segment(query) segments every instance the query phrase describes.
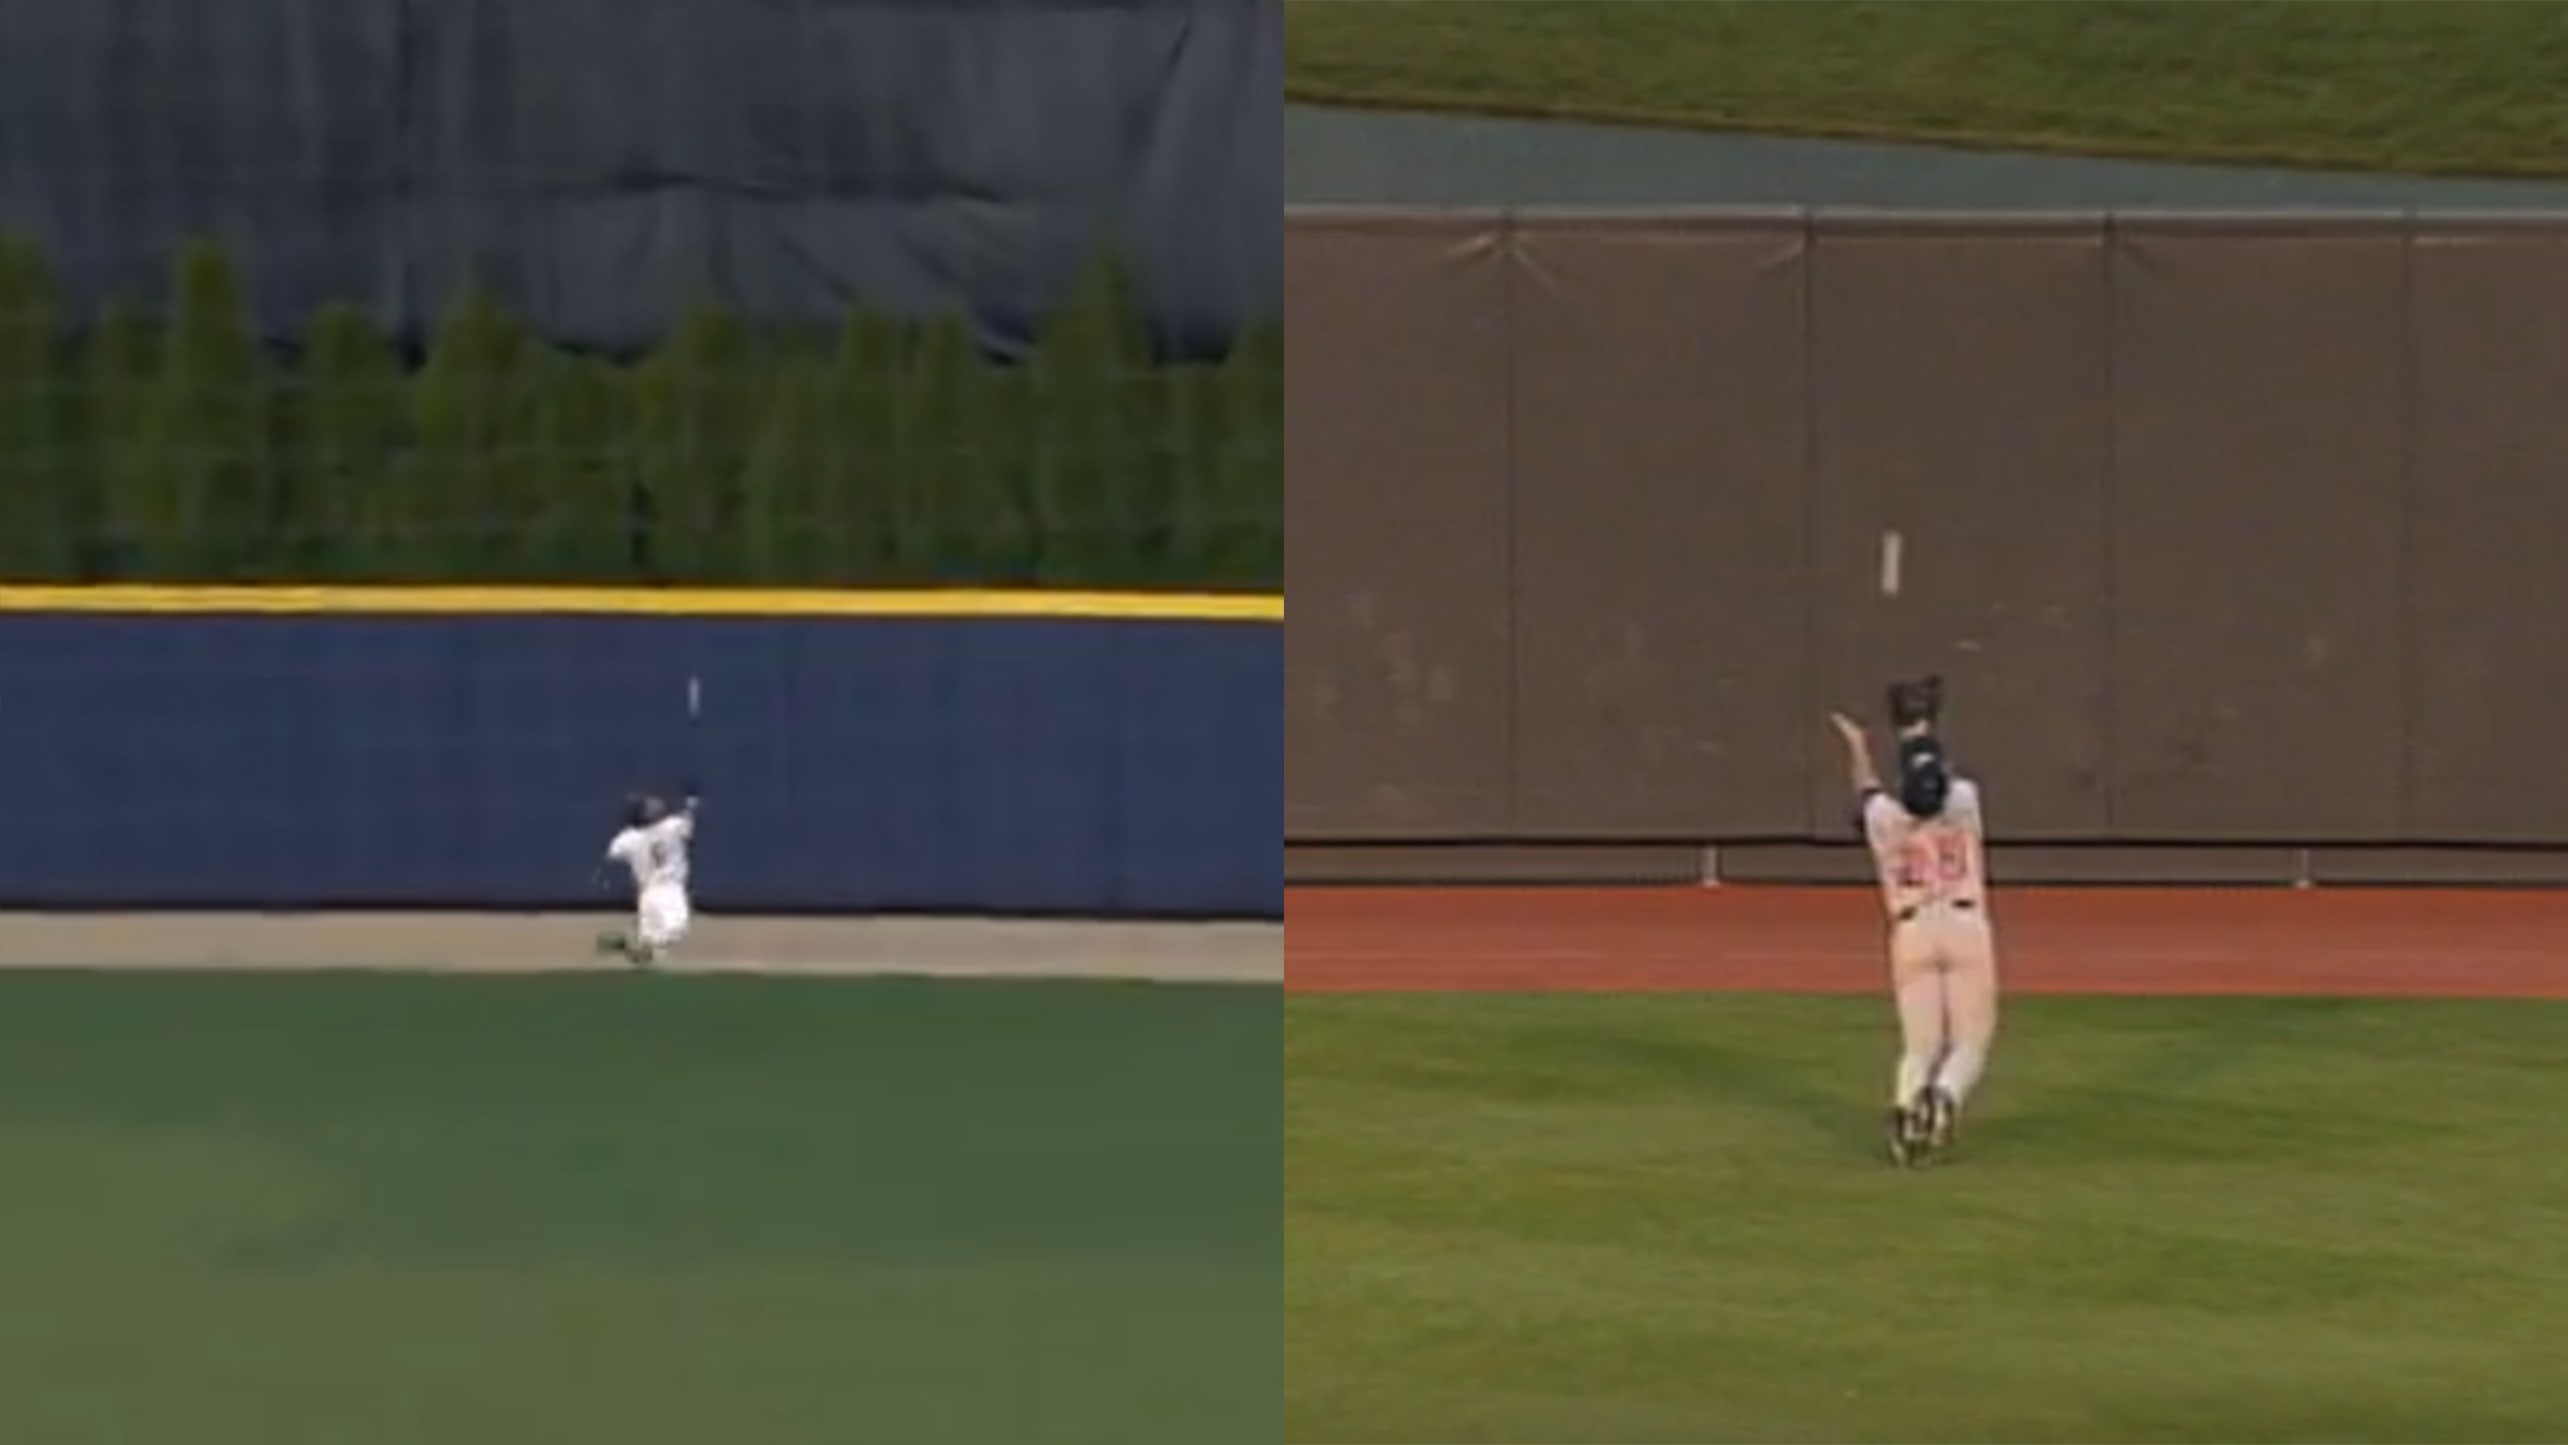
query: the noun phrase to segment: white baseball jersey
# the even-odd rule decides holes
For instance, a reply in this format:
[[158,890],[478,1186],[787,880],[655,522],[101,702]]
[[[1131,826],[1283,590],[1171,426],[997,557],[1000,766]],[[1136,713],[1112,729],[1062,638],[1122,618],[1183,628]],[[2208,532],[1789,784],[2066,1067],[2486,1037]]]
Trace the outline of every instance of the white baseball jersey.
[[1933,819],[1914,819],[1895,797],[1879,790],[1868,794],[1862,805],[1862,821],[1889,916],[1898,921],[1929,905],[1985,906],[1984,836],[1979,790],[1973,781],[1955,776],[1943,811]]
[[606,859],[629,867],[638,893],[673,888],[683,893],[688,883],[688,850],[692,835],[692,816],[679,812],[646,826],[624,828],[615,835],[607,850]]

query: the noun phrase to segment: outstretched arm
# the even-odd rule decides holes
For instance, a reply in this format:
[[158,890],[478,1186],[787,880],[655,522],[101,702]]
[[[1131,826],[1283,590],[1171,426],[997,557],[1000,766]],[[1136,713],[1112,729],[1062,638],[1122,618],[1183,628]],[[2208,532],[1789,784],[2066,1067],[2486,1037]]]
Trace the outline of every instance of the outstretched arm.
[[1845,743],[1848,757],[1850,785],[1859,797],[1881,790],[1880,779],[1870,754],[1867,734],[1863,726],[1841,712],[1830,713],[1830,721]]
[[619,871],[631,858],[630,831],[619,831],[610,841],[608,846],[595,865],[594,878],[602,889],[613,891],[618,888]]

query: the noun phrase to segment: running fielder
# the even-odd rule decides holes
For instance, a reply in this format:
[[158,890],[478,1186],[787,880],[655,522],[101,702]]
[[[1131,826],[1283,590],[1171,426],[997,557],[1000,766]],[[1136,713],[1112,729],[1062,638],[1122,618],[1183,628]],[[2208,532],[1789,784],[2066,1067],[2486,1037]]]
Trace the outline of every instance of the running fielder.
[[633,964],[647,967],[661,960],[687,933],[692,917],[688,888],[689,853],[698,803],[691,790],[675,811],[659,796],[644,793],[630,800],[626,824],[615,835],[607,848],[602,871],[620,864],[629,871],[636,898],[636,924],[631,934],[609,932],[598,939],[599,952],[620,954]]
[[1861,825],[1873,857],[1890,923],[1888,952],[1902,1039],[1887,1126],[1889,1153],[1898,1164],[1929,1164],[1950,1149],[1961,1113],[1986,1067],[1996,1026],[1997,990],[1994,950],[1986,893],[1981,803],[1976,783],[1951,771],[1936,731],[1942,680],[1932,677],[1890,687],[1890,710],[1899,752],[1897,795],[1886,791],[1873,765],[1865,728],[1840,712],[1830,718],[1846,743]]

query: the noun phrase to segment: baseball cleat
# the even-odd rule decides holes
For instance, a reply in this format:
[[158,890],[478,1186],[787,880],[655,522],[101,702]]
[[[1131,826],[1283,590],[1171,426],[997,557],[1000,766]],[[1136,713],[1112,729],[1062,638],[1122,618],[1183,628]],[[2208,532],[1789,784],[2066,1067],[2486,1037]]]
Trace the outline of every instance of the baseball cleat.
[[1887,1112],[1885,1122],[1885,1142],[1890,1161],[1905,1168],[1914,1162],[1916,1133],[1911,1111],[1905,1108],[1894,1107]]
[[1907,1167],[1922,1167],[1933,1162],[1930,1107],[1927,1097],[1921,1093],[1907,1106],[1890,1110],[1887,1122],[1890,1152],[1895,1162]]
[[655,950],[635,939],[619,932],[609,932],[598,935],[595,950],[602,955],[617,955],[635,967],[649,967],[655,960]]
[[1939,1087],[1927,1089],[1918,1110],[1924,1134],[1923,1144],[1925,1152],[1939,1156],[1948,1151],[1953,1143],[1958,1127],[1958,1104],[1949,1092]]

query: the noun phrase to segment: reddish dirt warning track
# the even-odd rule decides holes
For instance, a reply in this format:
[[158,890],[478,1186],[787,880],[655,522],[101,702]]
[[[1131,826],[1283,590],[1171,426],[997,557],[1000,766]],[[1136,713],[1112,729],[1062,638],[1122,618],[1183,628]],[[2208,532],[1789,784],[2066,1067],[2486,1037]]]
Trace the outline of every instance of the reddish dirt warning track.
[[[1563,990],[1684,990],[1869,991],[1883,987],[1883,927],[1877,895],[1859,888],[1733,887],[1698,889],[1290,889],[1285,916],[1288,991]],[[2136,994],[2252,994],[2568,998],[2568,892],[2394,889],[2210,890],[2158,889],[2013,889],[1994,899],[2001,976],[2010,992]]]

